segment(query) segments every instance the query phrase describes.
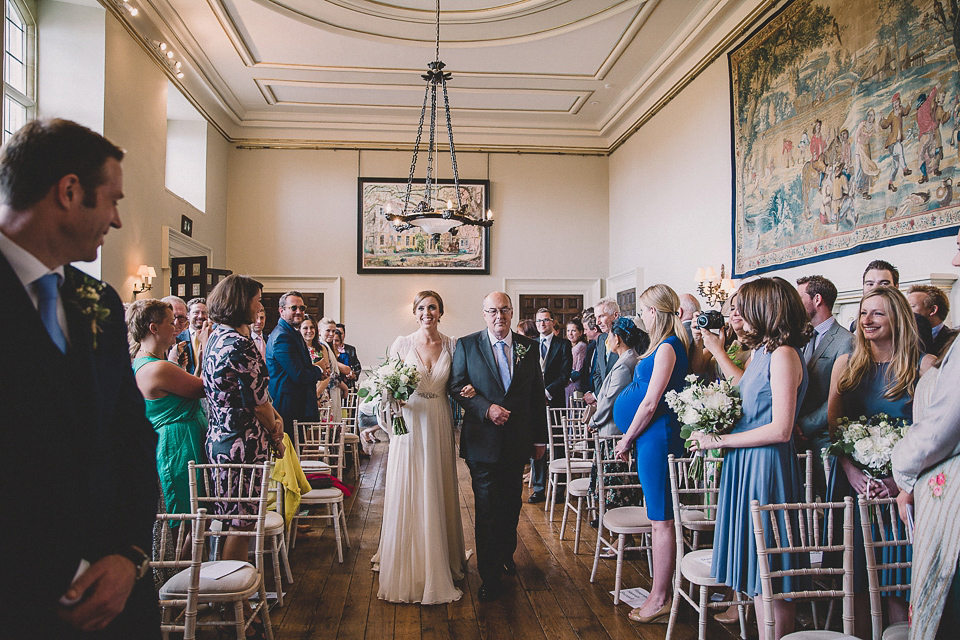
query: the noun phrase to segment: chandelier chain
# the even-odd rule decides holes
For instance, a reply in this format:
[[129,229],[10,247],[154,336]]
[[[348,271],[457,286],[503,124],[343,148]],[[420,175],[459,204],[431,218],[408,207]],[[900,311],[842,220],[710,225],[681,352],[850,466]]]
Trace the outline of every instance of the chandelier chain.
[[425,116],[430,85],[428,84],[426,88],[418,127],[417,134],[407,185],[405,196],[403,213],[407,214],[410,200],[418,153],[422,137],[422,132]]
[[441,75],[444,102],[446,119],[446,124],[448,135],[453,174],[457,203],[457,209],[461,210],[463,206],[459,186],[459,179],[457,161],[455,152],[449,103],[445,76]]
[[437,0],[436,17],[436,55],[435,60],[439,61],[440,59],[439,53],[440,43],[440,0]]

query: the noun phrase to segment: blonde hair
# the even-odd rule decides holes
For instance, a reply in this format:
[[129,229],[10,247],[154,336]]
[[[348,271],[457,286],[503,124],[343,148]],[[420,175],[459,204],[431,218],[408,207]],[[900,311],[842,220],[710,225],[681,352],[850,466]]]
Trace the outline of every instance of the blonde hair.
[[[886,372],[884,397],[891,400],[900,398],[905,393],[913,396],[919,375],[918,366],[920,355],[918,334],[912,310],[906,298],[896,287],[880,286],[863,295],[860,305],[861,310],[865,301],[874,297],[880,297],[883,302],[883,308],[891,327],[893,346],[893,355]],[[838,391],[842,394],[851,391],[857,387],[875,362],[869,342],[866,338],[858,317],[856,324],[855,346],[838,383]]]
[[168,309],[172,313],[173,309],[170,303],[157,299],[142,299],[129,304],[125,313],[125,319],[128,330],[128,340],[131,358],[135,357],[141,346],[141,342],[150,332],[149,326],[153,323],[158,324],[164,320]]
[[689,349],[689,341],[678,312],[680,305],[679,297],[673,289],[664,284],[656,284],[646,289],[638,299],[638,304],[655,309],[656,313],[653,325],[645,327],[650,338],[650,344],[640,357],[644,358],[654,353],[662,342],[672,335],[680,339],[685,349]]

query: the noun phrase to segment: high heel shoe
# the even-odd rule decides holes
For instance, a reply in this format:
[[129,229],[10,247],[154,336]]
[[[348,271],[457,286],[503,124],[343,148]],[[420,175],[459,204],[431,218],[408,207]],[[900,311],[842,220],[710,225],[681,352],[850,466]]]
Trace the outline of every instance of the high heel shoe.
[[643,616],[639,614],[640,608],[633,609],[629,614],[628,618],[633,621],[646,624],[667,623],[672,606],[672,598],[665,602],[663,606],[659,610],[648,616]]

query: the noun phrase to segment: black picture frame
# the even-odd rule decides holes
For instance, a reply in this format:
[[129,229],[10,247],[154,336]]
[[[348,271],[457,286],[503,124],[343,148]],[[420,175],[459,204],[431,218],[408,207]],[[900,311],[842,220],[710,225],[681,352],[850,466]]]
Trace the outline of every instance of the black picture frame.
[[192,237],[193,223],[192,219],[185,215],[181,215],[181,227],[180,232],[189,237]]

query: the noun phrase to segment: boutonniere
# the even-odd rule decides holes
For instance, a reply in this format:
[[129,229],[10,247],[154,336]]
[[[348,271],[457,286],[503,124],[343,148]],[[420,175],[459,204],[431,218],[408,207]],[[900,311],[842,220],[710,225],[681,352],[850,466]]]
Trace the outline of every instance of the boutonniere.
[[523,357],[527,354],[530,349],[529,345],[522,344],[516,341],[514,344],[515,366],[519,364]]
[[103,325],[110,314],[110,309],[102,303],[101,298],[105,285],[101,282],[82,273],[77,282],[77,278],[70,278],[70,285],[73,290],[68,289],[65,293],[65,299],[76,308],[82,317],[90,323],[93,349],[97,349],[97,337],[103,330]]

